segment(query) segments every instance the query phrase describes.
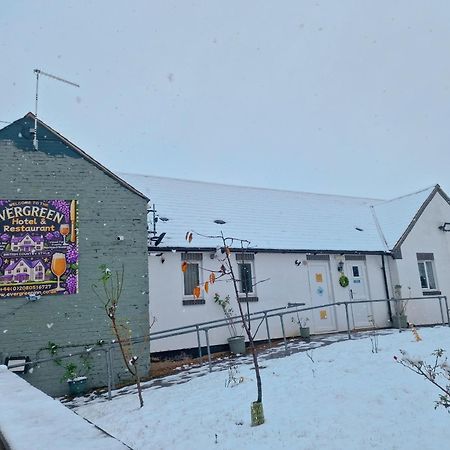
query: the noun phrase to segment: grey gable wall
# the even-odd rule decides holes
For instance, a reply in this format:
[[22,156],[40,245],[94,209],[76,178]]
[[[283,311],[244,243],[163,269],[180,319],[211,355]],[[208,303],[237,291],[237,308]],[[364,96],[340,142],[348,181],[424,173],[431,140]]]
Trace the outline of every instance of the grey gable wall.
[[[111,340],[112,334],[103,307],[92,291],[92,286],[99,278],[99,265],[106,264],[112,269],[119,269],[123,264],[125,268],[124,289],[118,311],[118,316],[130,322],[134,336],[148,334],[149,327],[147,242],[147,200],[128,189],[77,153],[56,135],[43,127],[38,127],[39,151],[33,151],[30,130],[34,126],[32,117],[25,117],[0,131],[1,164],[0,169],[0,198],[9,200],[20,199],[78,199],[79,229],[79,293],[74,295],[47,295],[32,303],[23,297],[0,298],[0,364],[9,355],[25,355],[32,359],[48,357],[50,353],[45,348],[50,340],[60,346],[73,346],[61,351],[62,355],[80,349],[79,345],[91,345],[100,339]],[[63,370],[51,362],[42,364],[24,377],[29,381],[46,392],[55,395],[64,394],[68,387],[60,381]],[[91,386],[99,386],[107,384],[105,354],[94,352],[94,366],[89,375]],[[149,362],[149,344],[145,343],[135,350],[142,354],[141,373],[146,376]],[[114,351],[114,365],[117,381],[128,377],[121,364],[119,353]],[[124,236],[124,240],[118,241],[116,236]],[[80,363],[76,356],[74,363]]]

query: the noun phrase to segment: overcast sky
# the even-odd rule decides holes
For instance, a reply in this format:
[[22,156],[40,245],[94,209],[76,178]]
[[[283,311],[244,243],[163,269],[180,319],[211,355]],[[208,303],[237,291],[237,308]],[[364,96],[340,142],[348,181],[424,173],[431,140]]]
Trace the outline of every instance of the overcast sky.
[[35,67],[81,84],[80,90],[42,76],[40,86],[39,117],[112,170],[226,183],[380,198],[391,198],[438,183],[450,194],[450,1],[295,0],[183,1],[36,1],[4,0],[0,15],[0,121],[13,121],[34,109]]

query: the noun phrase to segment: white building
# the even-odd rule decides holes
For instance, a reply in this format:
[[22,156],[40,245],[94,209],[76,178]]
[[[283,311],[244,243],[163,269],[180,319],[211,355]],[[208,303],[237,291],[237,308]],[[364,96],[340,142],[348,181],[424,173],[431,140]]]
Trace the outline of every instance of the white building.
[[[158,247],[149,249],[150,312],[157,320],[151,332],[222,318],[222,310],[212,301],[216,292],[223,296],[233,294],[230,283],[216,283],[197,300],[193,295],[193,287],[207,280],[210,270],[218,270],[217,248],[221,240],[207,239],[199,235],[219,235],[221,231],[227,236],[250,240],[250,245],[244,260],[237,251],[232,254],[236,272],[249,274],[253,281],[268,280],[248,289],[250,312],[286,306],[290,302],[305,302],[307,307],[355,299],[388,299],[394,296],[394,286],[400,285],[402,297],[429,297],[425,300],[407,302],[406,310],[409,322],[417,324],[437,323],[441,321],[439,302],[431,297],[450,293],[450,230],[450,200],[438,185],[388,201],[383,200],[231,186],[139,175],[121,174],[123,178],[150,197],[156,208],[159,219],[156,224],[157,236],[166,233]],[[347,330],[345,310],[342,306],[315,309],[307,314],[312,333],[340,331]],[[355,329],[367,327],[371,319],[379,326],[390,326],[390,307],[387,301],[369,305],[353,304],[350,309],[351,327]],[[152,342],[152,352],[197,347],[195,334]],[[226,328],[211,331],[211,344],[224,344],[228,336]],[[288,335],[298,336],[298,325],[286,317],[284,323]],[[279,318],[271,318],[271,336],[281,337],[281,328]],[[338,281],[343,272],[349,278],[349,285],[343,288]],[[194,231],[193,241],[189,244],[184,237],[189,230]],[[257,339],[267,339],[264,325],[258,332]],[[181,270],[182,261],[188,261],[188,269],[184,274]],[[240,291],[246,291],[245,282],[240,282]]]

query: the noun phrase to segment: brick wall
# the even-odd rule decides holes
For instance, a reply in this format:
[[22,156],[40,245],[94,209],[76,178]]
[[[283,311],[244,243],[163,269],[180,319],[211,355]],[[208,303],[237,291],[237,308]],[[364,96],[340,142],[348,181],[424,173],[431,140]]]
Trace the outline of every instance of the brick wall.
[[[112,338],[110,325],[100,301],[92,292],[92,285],[97,282],[100,275],[99,266],[104,263],[113,270],[120,269],[123,263],[125,270],[124,288],[117,315],[128,321],[134,336],[147,334],[149,328],[146,200],[125,187],[74,151],[63,141],[42,126],[39,131],[39,151],[32,150],[32,138],[26,133],[33,125],[31,118],[26,117],[0,131],[0,199],[78,199],[79,229],[79,293],[74,295],[49,295],[32,302],[23,297],[0,298],[0,363],[9,355],[25,355],[33,359],[50,355],[45,349],[50,341],[61,347],[70,346],[61,350],[62,354],[78,350],[86,344],[91,345],[102,339],[109,342]],[[66,394],[67,386],[60,382],[63,370],[52,362],[43,363],[24,376],[29,382],[52,395]],[[103,353],[93,351],[93,367],[89,375],[89,386],[101,386],[107,383],[105,357]],[[142,374],[149,370],[149,343],[139,344]],[[114,364],[116,381],[127,378],[118,352],[114,351]],[[74,357],[74,363],[79,363],[78,357]],[[118,240],[117,236],[123,236],[125,240]]]

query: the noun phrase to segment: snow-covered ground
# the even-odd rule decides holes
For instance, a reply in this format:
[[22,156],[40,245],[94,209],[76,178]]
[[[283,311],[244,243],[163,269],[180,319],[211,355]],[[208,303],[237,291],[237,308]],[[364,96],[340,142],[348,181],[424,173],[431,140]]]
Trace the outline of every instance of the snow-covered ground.
[[76,450],[127,450],[126,446],[101,431],[66,408],[57,401],[32,386],[27,382],[7,369],[5,365],[0,365],[0,449],[3,449],[2,439],[6,440],[6,448],[13,450],[61,450],[65,449]]
[[279,359],[262,360],[263,397],[266,423],[258,427],[250,427],[250,403],[256,399],[254,372],[249,365],[239,365],[236,378],[244,380],[233,387],[226,387],[229,375],[227,370],[211,373],[182,384],[165,387],[155,386],[144,391],[145,407],[139,410],[138,399],[133,395],[118,396],[111,401],[94,401],[76,407],[77,413],[89,419],[135,449],[195,450],[210,449],[347,449],[430,449],[447,448],[450,416],[443,408],[433,409],[439,393],[433,385],[395,362],[392,356],[399,355],[399,349],[405,349],[409,354],[431,360],[430,353],[437,348],[450,349],[450,327],[418,329],[423,341],[416,342],[411,331],[379,335],[379,353],[372,353],[370,338],[338,342],[331,345]]

